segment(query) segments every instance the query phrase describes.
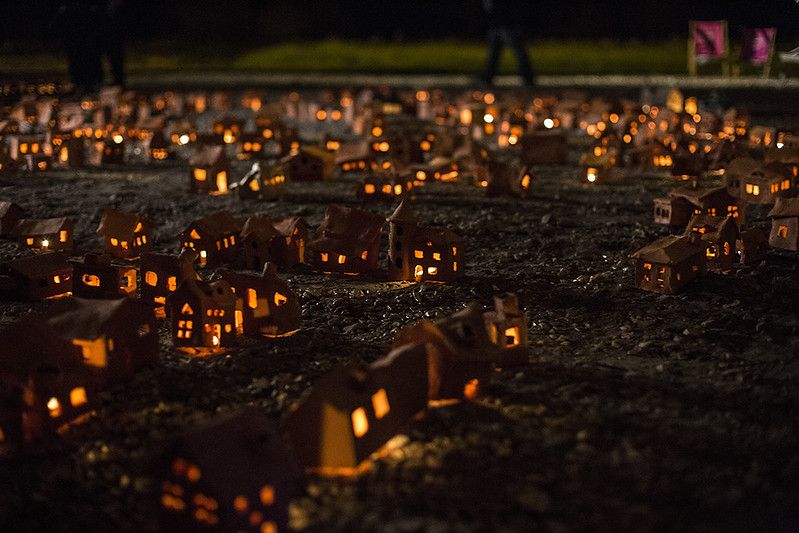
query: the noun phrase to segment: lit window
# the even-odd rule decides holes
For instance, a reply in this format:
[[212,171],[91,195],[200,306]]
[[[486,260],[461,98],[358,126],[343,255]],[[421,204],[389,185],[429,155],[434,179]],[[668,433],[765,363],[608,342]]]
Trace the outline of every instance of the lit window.
[[53,282],[57,284],[61,283],[61,277],[57,275],[56,274],[53,278]]
[[278,292],[277,291],[274,295],[274,302],[277,307],[279,307],[283,305],[287,302],[287,297],[282,294]]
[[787,238],[788,234],[788,227],[784,225],[782,225],[778,227],[777,232],[777,236],[781,238]]
[[98,276],[91,274],[84,274],[82,277],[82,281],[85,285],[93,287],[100,287],[100,280]]
[[414,277],[418,279],[422,277],[424,273],[424,269],[422,265],[416,265],[414,271]]
[[368,419],[365,411],[361,406],[353,411],[351,415],[353,430],[355,437],[361,437],[368,432]]
[[515,346],[519,345],[520,330],[518,326],[515,327],[507,328],[504,333],[505,335],[505,342],[506,346]]
[[414,257],[418,259],[420,259],[424,258],[424,252],[421,250],[415,250],[414,253]]
[[145,274],[145,283],[153,287],[157,285],[158,279],[157,273],[153,271],[147,271]]
[[234,509],[238,512],[242,514],[246,512],[249,506],[249,503],[246,497],[239,495],[234,500]]
[[362,254],[361,255],[361,259],[365,261],[366,259],[367,261],[368,254],[367,250],[363,250]]
[[324,252],[323,251],[320,255],[320,258],[322,262],[327,262],[328,260],[328,253]]
[[364,193],[367,194],[374,194],[376,190],[375,186],[372,184],[365,184],[364,187]]
[[67,242],[68,237],[68,233],[67,230],[61,230],[59,233],[59,239],[61,243]]
[[200,181],[205,181],[207,177],[207,173],[205,169],[201,168],[196,168],[193,173],[195,180]]
[[26,243],[27,245],[32,246],[34,243],[34,238],[26,238]]
[[274,503],[275,492],[273,487],[269,485],[266,485],[261,488],[260,494],[260,498],[261,502],[264,506],[268,506]]
[[258,302],[256,289],[248,288],[247,291],[247,306],[255,310],[258,306]]
[[194,314],[194,312],[192,308],[189,303],[185,303],[183,307],[181,309],[181,314],[188,315],[190,315],[189,316]]
[[385,389],[381,389],[375,393],[372,397],[372,402],[375,415],[377,419],[382,419],[385,415],[389,413],[390,407],[388,400],[387,394]]
[[119,242],[118,239],[112,237],[110,240],[110,244],[113,246],[117,246]]
[[167,280],[167,287],[170,292],[172,292],[176,290],[176,277],[174,276],[169,276]]
[[339,256],[338,254],[338,264],[345,264],[346,260],[346,256],[340,254]]
[[434,252],[433,255],[433,259],[437,261],[440,261],[441,259],[441,254],[437,252]]
[[429,266],[427,270],[428,274],[434,276],[438,274],[438,268],[433,266]]
[[56,397],[52,397],[47,401],[47,406],[49,414],[52,418],[56,418],[60,416],[62,412],[60,403]]
[[70,393],[70,403],[75,407],[88,403],[86,391],[84,387],[77,387],[72,389]]

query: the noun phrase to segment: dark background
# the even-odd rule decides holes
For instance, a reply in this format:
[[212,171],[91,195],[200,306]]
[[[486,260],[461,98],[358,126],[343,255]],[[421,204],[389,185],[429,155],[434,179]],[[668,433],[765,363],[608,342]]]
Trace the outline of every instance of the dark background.
[[[201,48],[217,44],[234,47],[323,38],[405,40],[443,38],[480,39],[486,30],[480,0],[333,0],[308,2],[297,0],[128,0],[124,8],[124,31],[132,42],[167,45],[173,42],[185,46],[197,40]],[[791,43],[799,39],[799,4],[794,0],[608,0],[586,1],[552,0],[528,0],[524,23],[530,38],[604,38],[618,40],[650,40],[687,35],[687,21],[692,18],[725,18],[730,21],[733,39],[740,26],[776,25],[782,43]],[[58,39],[57,0],[0,0],[0,42],[8,49],[48,44]]]

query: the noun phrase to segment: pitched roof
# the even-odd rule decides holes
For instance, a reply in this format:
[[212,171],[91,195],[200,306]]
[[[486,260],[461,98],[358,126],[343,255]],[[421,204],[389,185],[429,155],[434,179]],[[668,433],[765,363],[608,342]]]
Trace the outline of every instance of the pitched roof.
[[786,198],[778,197],[774,206],[768,214],[769,217],[776,218],[795,217],[799,217],[799,198]]
[[58,337],[51,326],[40,319],[28,317],[10,325],[0,333],[0,381],[20,387],[27,383],[29,376],[36,372],[47,369],[84,369],[82,358],[71,342]]
[[29,278],[42,278],[57,272],[72,270],[72,266],[65,255],[59,252],[52,252],[24,257],[7,262],[2,265],[3,269],[20,274],[24,277]]
[[14,235],[45,235],[57,233],[66,225],[72,226],[71,220],[66,217],[58,217],[60,218],[37,219],[23,219],[19,221],[14,231]]
[[225,157],[225,147],[220,145],[203,145],[198,148],[191,157],[189,161],[189,165],[196,167],[209,167],[224,161]]
[[702,247],[698,243],[692,242],[688,236],[682,236],[672,235],[660,239],[640,249],[631,255],[632,258],[639,259],[661,264],[677,264],[697,254],[702,254]]
[[191,222],[188,227],[196,227],[201,231],[213,237],[220,236],[232,232],[236,233],[240,232],[242,228],[240,222],[227,211],[221,211]]
[[726,187],[707,188],[688,185],[673,190],[669,195],[673,198],[683,198],[695,205],[701,206],[717,197],[733,200]]
[[275,219],[273,219],[272,223],[275,229],[283,236],[287,237],[291,235],[296,227],[297,228],[308,229],[308,225],[302,217],[296,216],[287,217]]
[[95,339],[102,335],[111,321],[120,321],[125,323],[129,326],[138,326],[129,323],[135,313],[143,314],[151,311],[136,307],[143,305],[126,298],[111,300],[70,298],[57,301],[46,313],[46,322],[55,329],[61,337],[69,339]]
[[139,223],[145,224],[149,224],[149,220],[141,215],[134,213],[130,213],[119,211],[114,209],[108,208],[104,212],[99,225],[97,229],[97,233],[103,235],[107,233],[113,234],[132,234]]
[[371,243],[380,237],[385,220],[382,216],[370,212],[337,205],[332,205],[327,208],[325,218],[315,234],[315,240],[309,245],[330,245],[335,246],[362,243]]
[[335,162],[338,164],[355,160],[367,160],[372,158],[371,151],[368,141],[359,141],[342,144],[336,154]]
[[20,216],[24,216],[24,210],[18,205],[12,202],[4,201],[0,201],[0,219],[4,217],[9,214],[16,213],[20,215]]
[[280,235],[273,225],[273,222],[271,218],[265,215],[255,215],[247,218],[241,231],[241,238],[244,239],[254,238],[260,241],[268,241]]
[[387,220],[389,222],[416,222],[417,218],[409,202],[402,200],[393,213]]
[[737,225],[732,216],[693,215],[688,224],[684,233],[686,236],[693,233],[693,228],[703,228],[704,232],[702,235],[703,240],[718,240],[725,232],[733,230],[737,237],[738,234]]

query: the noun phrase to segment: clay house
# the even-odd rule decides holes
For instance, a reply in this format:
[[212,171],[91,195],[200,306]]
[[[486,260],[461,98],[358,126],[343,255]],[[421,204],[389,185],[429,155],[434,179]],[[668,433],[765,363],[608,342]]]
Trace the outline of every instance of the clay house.
[[753,173],[759,171],[762,167],[762,162],[756,160],[748,156],[738,156],[731,160],[724,170],[724,179],[730,194],[735,197],[738,197],[744,179]]
[[106,165],[122,165],[125,163],[126,143],[125,137],[120,132],[113,132],[110,137],[101,141],[100,145],[102,149],[101,156],[101,164]]
[[523,163],[528,166],[537,165],[552,165],[565,164],[567,155],[567,142],[565,134],[560,131],[534,131],[523,134],[520,140],[521,156]]
[[286,188],[286,179],[285,172],[282,165],[278,164],[264,167],[258,162],[255,162],[251,169],[241,180],[236,183],[235,188],[239,195],[242,199],[275,200],[280,198],[285,194]]
[[766,150],[765,159],[767,163],[777,162],[794,166],[799,166],[799,135],[793,134],[786,132],[779,132],[774,146]]
[[237,333],[249,335],[262,335],[268,337],[282,337],[292,335],[299,329],[300,307],[297,295],[286,282],[278,277],[276,265],[270,263],[266,263],[261,274],[241,273],[222,268],[217,272],[220,278],[229,284],[236,296],[235,322]]
[[451,282],[462,275],[464,266],[463,255],[463,239],[453,232],[445,228],[420,226],[408,202],[403,200],[389,219],[389,274],[392,279],[401,280],[414,280],[418,282]]
[[140,300],[144,303],[154,306],[156,318],[162,318],[166,316],[166,299],[171,294],[187,279],[200,279],[193,266],[199,254],[189,249],[185,249],[178,255],[149,252],[142,254],[140,261],[141,284],[140,293]]
[[54,161],[54,166],[61,168],[71,169],[80,168],[84,166],[86,162],[86,139],[81,129],[73,131],[57,131],[52,134],[51,142]]
[[253,216],[246,220],[240,236],[241,242],[242,256],[245,268],[260,271],[267,262],[274,263],[284,270],[305,261],[305,249],[308,238],[309,227],[301,217],[289,217],[278,219],[273,219],[267,216]]
[[242,133],[238,140],[238,149],[237,158],[240,160],[248,160],[257,159],[263,157],[265,145],[263,137],[259,134],[255,133]]
[[129,260],[138,258],[142,252],[147,251],[152,247],[153,225],[151,221],[140,214],[123,212],[112,209],[105,209],[96,232],[102,237],[106,253],[117,258]]
[[228,192],[230,179],[230,163],[225,151],[225,147],[221,145],[201,145],[189,159],[190,171],[190,191],[214,194],[224,194]]
[[66,256],[59,252],[53,252],[24,257],[6,262],[0,265],[0,294],[5,299],[36,301],[66,296],[71,294],[73,284],[72,280],[73,266],[68,261]]
[[518,364],[524,364],[528,362],[528,338],[527,315],[519,306],[518,297],[512,293],[508,293],[494,297],[494,311],[487,311],[483,315],[490,340],[499,347],[496,363],[499,367],[503,367]]
[[181,435],[170,444],[157,464],[159,470],[154,476],[160,480],[160,504],[163,530],[168,531],[228,531],[260,533],[274,533],[288,531],[288,510],[291,499],[298,494],[302,481],[302,474],[284,444],[274,423],[259,409],[248,407],[232,413],[219,416]]
[[675,294],[691,281],[705,272],[706,250],[704,243],[696,236],[673,236],[662,238],[642,248],[631,255],[635,268],[635,283],[638,288],[649,291],[667,294]]
[[365,172],[371,168],[371,164],[374,160],[368,141],[356,141],[358,142],[345,143],[340,146],[336,154],[335,163],[338,169],[343,173]]
[[738,200],[729,194],[726,187],[708,188],[699,187],[692,184],[678,188],[671,192],[667,198],[655,198],[654,203],[654,219],[655,223],[686,227],[693,215],[725,216],[729,215],[733,217],[739,225],[744,223],[744,206],[738,206]]
[[198,355],[211,354],[231,345],[236,338],[235,321],[236,298],[229,284],[223,280],[211,282],[186,278],[177,289],[167,297],[174,346],[191,354]]
[[229,213],[224,210],[194,221],[180,234],[179,238],[184,249],[191,249],[199,254],[199,267],[210,267],[217,266],[223,263],[234,261],[238,252],[239,244],[238,239],[242,228],[239,222]]
[[795,251],[799,251],[799,198],[777,198],[774,206],[768,215],[772,220],[772,227],[769,239],[769,243],[772,247],[785,250]]
[[10,237],[14,236],[14,232],[19,221],[23,219],[26,215],[25,211],[18,205],[14,203],[5,201],[0,201],[0,237]]
[[751,204],[773,204],[778,197],[791,196],[794,184],[794,176],[788,171],[780,166],[768,165],[757,170],[742,178],[738,196],[744,203]]
[[60,301],[48,311],[46,320],[59,337],[73,344],[82,356],[84,362],[92,371],[99,385],[104,386],[130,378],[135,372],[144,367],[154,365],[158,358],[158,334],[153,313],[146,305],[128,299],[106,300],[85,300],[73,298]]
[[714,217],[706,215],[694,215],[687,226],[685,232],[686,236],[693,234],[698,235],[705,246],[706,267],[708,271],[723,272],[730,271],[737,258],[736,249],[736,243],[740,234],[737,226],[732,216],[720,217]]
[[766,255],[769,249],[768,235],[761,228],[749,228],[740,230],[740,236],[736,243],[736,252],[738,256],[738,260],[741,264],[748,265],[759,263],[766,259]]
[[303,147],[280,160],[285,170],[286,176],[293,181],[322,181],[328,176],[326,158],[333,158],[330,154],[320,149],[318,150],[311,147]]
[[337,367],[314,383],[313,389],[298,403],[292,406],[285,424],[285,428],[300,465],[310,471],[330,475],[351,475],[357,473],[362,463],[406,427],[413,418],[425,409],[427,402],[427,356],[423,345],[409,345],[395,349],[385,358],[364,369]]
[[54,437],[65,431],[71,426],[88,418],[96,405],[96,395],[90,370],[82,362],[72,343],[58,337],[50,326],[38,320],[25,319],[12,325],[0,333],[0,452],[11,453],[28,442]]
[[481,180],[477,185],[484,186],[486,191],[486,195],[490,197],[507,195],[525,199],[530,197],[533,174],[531,169],[526,166],[522,166],[506,161],[494,158],[489,161],[487,168],[487,174],[484,184]]
[[679,178],[683,180],[696,179],[702,175],[705,169],[705,160],[698,148],[694,147],[692,152],[690,149],[680,149],[672,155],[672,160],[671,175]]
[[73,248],[74,222],[70,219],[63,216],[58,218],[38,219],[22,219],[18,222],[14,233],[21,248],[38,252],[59,251],[68,251]]
[[325,218],[308,245],[311,263],[315,269],[324,273],[333,273],[353,275],[361,274],[377,269],[381,235],[385,220],[379,215],[369,212],[331,204],[326,211]]
[[137,298],[137,270],[129,265],[113,265],[111,256],[105,254],[89,253],[81,259],[70,259],[73,264],[73,278],[72,293],[76,298],[99,299],[115,299],[124,297]]
[[358,183],[356,187],[356,195],[358,199],[364,202],[369,201],[380,201],[393,202],[407,197],[411,195],[413,188],[413,179],[410,172],[404,172],[402,173],[383,173],[369,174],[363,177]]
[[152,161],[165,161],[170,159],[173,157],[172,150],[172,144],[162,131],[152,134],[154,135],[147,140],[147,150]]

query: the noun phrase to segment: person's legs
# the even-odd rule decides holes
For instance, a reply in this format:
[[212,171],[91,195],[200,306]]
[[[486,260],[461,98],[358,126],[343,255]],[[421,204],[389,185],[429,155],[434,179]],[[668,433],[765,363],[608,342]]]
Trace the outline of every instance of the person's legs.
[[504,46],[504,41],[501,29],[493,27],[489,29],[487,41],[489,51],[485,66],[482,75],[480,76],[481,80],[488,84],[492,83],[497,71],[502,50]]
[[508,44],[512,49],[516,57],[520,76],[521,76],[526,85],[535,85],[535,76],[527,51],[521,30],[517,28],[510,28],[505,31],[506,38],[508,39]]

